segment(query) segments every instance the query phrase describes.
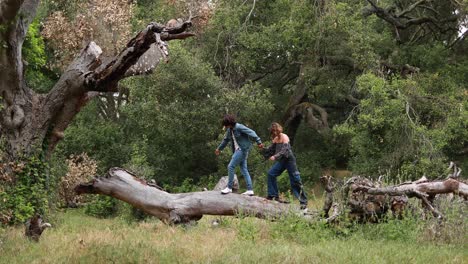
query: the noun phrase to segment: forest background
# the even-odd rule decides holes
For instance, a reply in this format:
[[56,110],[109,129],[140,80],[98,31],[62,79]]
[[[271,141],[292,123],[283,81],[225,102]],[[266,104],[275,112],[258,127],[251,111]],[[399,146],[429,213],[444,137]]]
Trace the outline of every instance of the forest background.
[[[103,48],[104,54],[115,55],[139,31],[151,21],[163,22],[193,14],[193,31],[198,35],[183,41],[171,41],[168,47],[169,53],[151,74],[129,78],[119,83],[119,93],[102,93],[86,105],[64,132],[64,138],[49,158],[31,159],[14,188],[1,187],[0,221],[5,224],[22,223],[38,209],[47,216],[58,209],[86,201],[85,212],[93,216],[106,217],[122,214],[122,204],[109,197],[77,198],[69,195],[72,185],[96,175],[102,175],[112,166],[122,167],[149,181],[153,180],[170,192],[185,192],[212,188],[219,178],[227,174],[226,166],[231,156],[227,150],[219,158],[213,154],[223,135],[220,122],[223,113],[235,113],[241,123],[254,129],[267,144],[269,140],[268,126],[274,121],[282,123],[292,141],[302,179],[311,197],[322,194],[313,190],[321,174],[330,173],[335,176],[356,174],[375,179],[383,175],[386,182],[398,182],[417,179],[424,175],[431,180],[444,175],[451,160],[464,172],[468,171],[468,69],[466,32],[468,1],[420,1],[398,0],[373,1],[346,0],[342,1],[283,0],[267,1],[222,0],[150,1],[46,0],[41,2],[36,18],[29,28],[23,48],[27,84],[38,93],[48,92],[73,58],[89,41],[94,41]],[[269,165],[254,149],[249,158],[249,168],[253,176],[255,191],[260,195],[266,194],[266,172]],[[289,196],[287,175],[279,178],[285,196]],[[140,212],[132,209],[133,218],[143,217]],[[28,175],[35,173],[39,181],[30,181]]]
[[[425,177],[434,178],[444,174],[449,161],[455,161],[463,171],[468,171],[468,74],[466,31],[467,1],[380,1],[378,6],[372,1],[230,1],[169,1],[120,1],[48,0],[41,3],[36,17],[29,29],[23,49],[27,84],[38,92],[48,92],[73,57],[91,40],[99,44],[106,54],[115,55],[132,36],[150,21],[164,22],[190,13],[195,15],[193,30],[197,33],[197,37],[169,43],[169,57],[150,74],[126,79],[119,84],[119,93],[103,93],[87,104],[64,133],[64,137],[49,160],[44,178],[48,204],[62,204],[57,191],[71,164],[78,164],[89,156],[92,170],[98,175],[115,166],[123,167],[148,180],[152,179],[171,192],[189,191],[212,186],[225,174],[230,155],[227,150],[218,159],[213,152],[223,135],[219,119],[226,113],[236,114],[240,122],[254,128],[265,142],[269,140],[268,126],[273,121],[281,122],[292,139],[303,181],[310,190],[324,171],[343,170],[373,178],[384,175],[389,183]],[[254,150],[249,157],[249,166],[257,193],[264,194],[268,163]],[[21,205],[15,200],[16,223],[29,218],[33,206],[26,197]],[[376,12],[377,8],[398,14],[402,21],[397,25]],[[114,212],[115,200],[107,198],[94,198],[110,210],[96,214]],[[409,22],[408,18],[433,17],[433,22]],[[287,177],[280,177],[280,184],[287,187]],[[76,177],[90,177],[85,172]]]

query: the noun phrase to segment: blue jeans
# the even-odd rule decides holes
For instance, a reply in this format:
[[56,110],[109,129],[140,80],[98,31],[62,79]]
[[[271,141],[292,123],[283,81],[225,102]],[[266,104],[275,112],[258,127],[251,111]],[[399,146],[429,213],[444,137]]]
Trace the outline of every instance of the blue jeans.
[[285,169],[288,171],[291,187],[292,192],[295,197],[299,199],[301,205],[307,205],[307,197],[303,189],[303,187],[298,169],[297,169],[295,157],[288,157],[290,158],[280,160],[275,162],[268,172],[268,176],[267,180],[268,186],[268,197],[278,197],[277,177],[282,174]]
[[252,187],[252,183],[250,175],[247,166],[248,151],[243,151],[239,149],[233,153],[230,163],[228,165],[228,187],[232,189],[233,185],[234,175],[235,169],[239,164],[241,172],[241,173],[244,177],[246,182],[247,188],[247,190],[253,190]]

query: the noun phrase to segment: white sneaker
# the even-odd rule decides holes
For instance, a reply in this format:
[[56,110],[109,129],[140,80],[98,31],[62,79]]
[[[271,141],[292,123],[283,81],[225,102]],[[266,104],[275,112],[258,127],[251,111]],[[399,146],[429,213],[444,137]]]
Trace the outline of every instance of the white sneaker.
[[254,194],[253,190],[248,190],[245,192],[241,194],[244,195],[253,196]]
[[223,194],[225,194],[232,193],[232,189],[228,187],[227,187],[220,192]]

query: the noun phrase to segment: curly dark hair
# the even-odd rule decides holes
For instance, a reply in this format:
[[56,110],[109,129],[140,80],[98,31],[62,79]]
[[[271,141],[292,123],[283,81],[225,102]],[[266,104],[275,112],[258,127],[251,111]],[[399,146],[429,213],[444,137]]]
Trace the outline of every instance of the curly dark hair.
[[225,114],[223,118],[222,123],[223,126],[232,126],[234,127],[236,123],[236,117],[234,115],[230,114]]

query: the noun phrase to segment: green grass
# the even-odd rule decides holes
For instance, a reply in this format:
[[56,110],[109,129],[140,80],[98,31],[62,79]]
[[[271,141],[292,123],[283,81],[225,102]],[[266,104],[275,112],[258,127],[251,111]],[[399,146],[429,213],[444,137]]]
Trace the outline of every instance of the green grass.
[[82,210],[70,210],[64,213],[57,213],[53,220],[54,227],[45,231],[39,243],[30,242],[24,238],[22,228],[7,228],[0,236],[0,263],[184,263],[413,263],[468,263],[467,235],[462,234],[460,239],[447,242],[428,239],[414,221],[391,221],[383,224],[340,228],[331,228],[319,223],[311,225],[294,218],[273,222],[250,218],[223,217],[219,227],[211,227],[211,221],[215,217],[204,217],[197,226],[187,228],[168,226],[156,220],[130,224],[120,218],[108,219],[99,219],[83,215]]

